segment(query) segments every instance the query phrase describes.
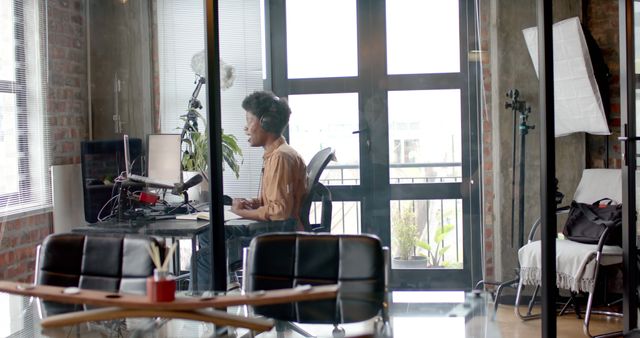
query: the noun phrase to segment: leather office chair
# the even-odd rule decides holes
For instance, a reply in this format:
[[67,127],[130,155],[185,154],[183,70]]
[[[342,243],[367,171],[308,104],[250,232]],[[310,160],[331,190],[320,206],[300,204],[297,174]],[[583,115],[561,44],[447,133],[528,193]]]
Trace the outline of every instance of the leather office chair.
[[253,239],[249,248],[245,271],[245,281],[244,290],[250,292],[294,287],[307,284],[316,285],[339,284],[339,294],[335,300],[311,301],[286,304],[254,307],[254,313],[279,320],[276,326],[280,335],[287,326],[305,336],[312,336],[289,322],[324,324],[334,324],[334,336],[341,335],[344,331],[338,328],[338,324],[364,321],[380,315],[378,323],[384,324],[375,329],[380,333],[388,332],[388,325],[386,310],[383,306],[386,298],[386,286],[388,266],[388,254],[384,250],[379,239],[371,235],[339,235],[292,232],[259,235]]
[[[46,236],[39,250],[36,265],[35,283],[39,284],[66,287],[78,287],[82,289],[89,289],[138,294],[146,294],[146,278],[153,275],[154,265],[146,249],[152,242],[161,247],[156,239],[139,236],[122,236],[118,237],[92,236],[74,233],[63,233]],[[61,313],[82,310],[77,305],[63,304],[44,302],[44,310],[49,314]]]

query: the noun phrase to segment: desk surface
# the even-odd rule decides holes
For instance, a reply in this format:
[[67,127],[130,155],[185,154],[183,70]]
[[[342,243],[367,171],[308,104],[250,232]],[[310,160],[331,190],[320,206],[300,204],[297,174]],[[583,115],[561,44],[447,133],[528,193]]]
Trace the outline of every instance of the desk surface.
[[114,221],[102,222],[73,228],[72,232],[91,234],[101,233],[106,234],[138,234],[173,237],[191,237],[205,231],[209,225],[209,221],[199,220],[188,220],[165,219],[143,222],[121,221],[122,222]]
[[[391,293],[390,320],[394,338],[427,336],[456,338],[463,337],[501,337],[499,329],[489,318],[490,310],[486,300],[489,296],[458,293],[452,297],[438,298],[429,297],[426,292]],[[156,321],[149,319],[126,319],[111,321],[97,322],[43,331],[40,326],[39,299],[0,293],[0,337],[12,336],[19,337],[63,337],[74,336],[91,337],[118,336],[127,337],[131,336],[184,337],[210,337],[215,329],[213,325],[200,322],[182,320]],[[349,336],[357,336],[371,333],[375,324],[375,318],[365,322],[341,325]],[[303,329],[319,337],[332,337],[333,325],[300,325]],[[228,312],[236,314],[243,314],[243,308],[231,307]],[[275,330],[258,335],[258,337],[276,337]],[[247,332],[238,330],[239,336]],[[294,334],[286,336],[298,337]]]

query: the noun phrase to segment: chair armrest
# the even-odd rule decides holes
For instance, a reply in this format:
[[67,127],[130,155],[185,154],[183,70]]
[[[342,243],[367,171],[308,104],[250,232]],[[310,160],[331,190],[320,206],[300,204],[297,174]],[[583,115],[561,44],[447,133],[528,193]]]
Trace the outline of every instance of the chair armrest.
[[539,218],[537,218],[532,227],[530,231],[529,235],[527,239],[527,243],[530,243],[535,240],[534,239],[538,228],[541,223],[541,219]]
[[332,204],[332,196],[330,190],[326,186],[321,183],[317,183],[314,189],[315,193],[321,196],[321,204],[322,208],[321,215],[321,224],[310,224],[313,232],[331,232]]
[[[532,242],[534,239],[538,228],[541,223],[541,219],[539,217],[534,223],[530,231],[528,238],[528,243]],[[556,215],[568,214],[570,209],[570,206],[564,206],[562,207],[558,207],[556,210]]]

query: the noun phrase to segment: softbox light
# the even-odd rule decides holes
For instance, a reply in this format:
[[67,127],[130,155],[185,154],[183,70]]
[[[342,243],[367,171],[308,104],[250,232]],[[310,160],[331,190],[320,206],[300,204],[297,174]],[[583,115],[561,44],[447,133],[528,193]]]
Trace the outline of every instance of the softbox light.
[[[576,132],[585,132],[598,135],[610,135],[601,97],[599,92],[585,38],[578,17],[574,17],[553,24],[553,55],[555,122],[555,137],[567,135]],[[538,75],[538,46],[537,27],[523,29],[523,35],[537,75]]]

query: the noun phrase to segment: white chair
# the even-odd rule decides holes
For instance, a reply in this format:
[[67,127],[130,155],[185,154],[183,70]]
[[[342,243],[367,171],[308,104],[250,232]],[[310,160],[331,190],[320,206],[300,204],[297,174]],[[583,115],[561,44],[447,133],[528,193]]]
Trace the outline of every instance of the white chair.
[[[593,337],[589,330],[589,325],[591,314],[603,314],[621,317],[620,313],[592,310],[594,291],[597,280],[599,267],[622,263],[622,247],[604,245],[602,238],[598,245],[585,244],[563,239],[556,239],[556,284],[559,289],[567,289],[573,293],[584,292],[588,293],[587,307],[585,312],[583,328],[585,335]],[[541,314],[531,314],[532,304],[540,287],[541,273],[541,242],[534,239],[539,223],[539,219],[533,226],[529,235],[528,243],[519,250],[518,255],[520,267],[520,276],[517,291],[515,309],[516,314],[523,320],[527,320],[539,318]],[[590,204],[602,198],[610,198],[616,203],[621,203],[622,197],[621,189],[622,185],[620,169],[585,169],[573,199],[578,202]],[[536,287],[526,314],[521,314],[519,305],[524,285],[531,285]],[[622,332],[605,333],[599,337],[618,336]],[[566,306],[560,313],[564,313]]]

